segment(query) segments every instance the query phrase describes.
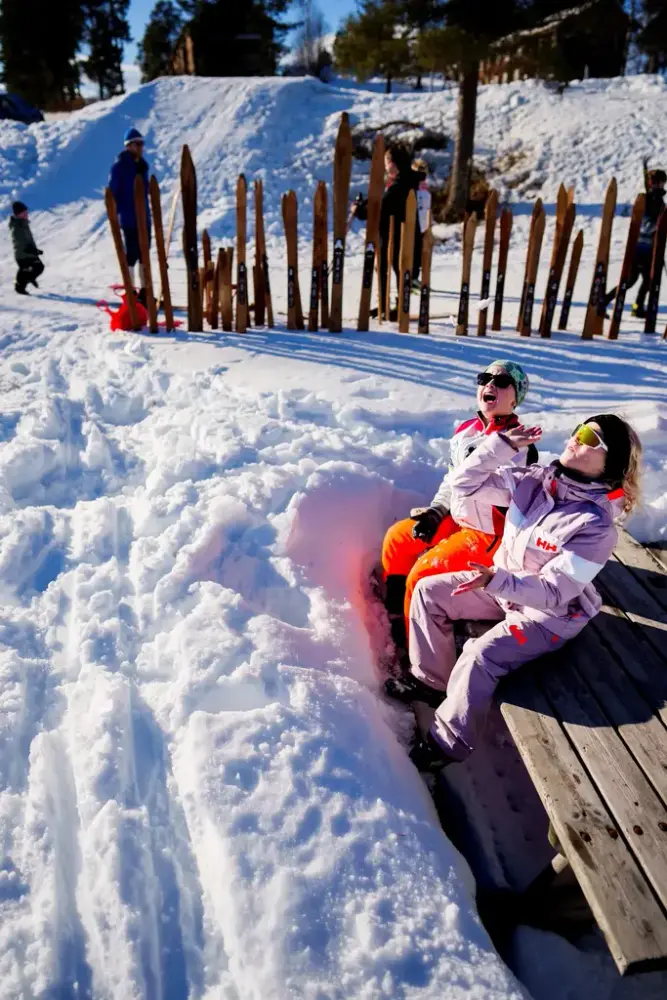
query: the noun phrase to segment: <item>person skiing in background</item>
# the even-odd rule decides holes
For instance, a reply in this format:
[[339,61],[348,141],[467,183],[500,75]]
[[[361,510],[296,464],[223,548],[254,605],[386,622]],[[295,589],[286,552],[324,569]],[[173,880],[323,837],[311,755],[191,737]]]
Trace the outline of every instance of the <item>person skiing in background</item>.
[[149,243],[151,236],[151,219],[148,192],[148,164],[143,155],[145,145],[143,135],[133,126],[125,132],[123,150],[118,156],[111,169],[108,185],[114,195],[125,245],[128,265],[132,270],[139,263],[139,291],[138,298],[142,305],[146,306],[146,292],[143,266],[141,260],[134,196],[134,184],[137,176],[143,177],[144,185]]
[[38,288],[37,278],[44,272],[44,265],[40,258],[44,252],[37,248],[30,228],[28,208],[22,201],[13,202],[12,213],[9,224],[15,258],[18,268],[15,285],[15,290],[18,294],[25,295],[29,294],[27,290],[28,283]]
[[[412,509],[409,518],[394,523],[385,534],[382,550],[382,566],[385,585],[385,604],[389,616],[391,631],[400,662],[405,663],[407,642],[407,623],[412,595],[417,584],[424,577],[467,568],[470,559],[489,566],[501,540],[504,526],[505,508],[489,504],[488,509],[479,513],[480,526],[463,526],[450,514],[451,500],[450,478],[459,465],[481,444],[496,433],[519,425],[514,409],[523,402],[529,387],[528,377],[520,364],[507,360],[495,361],[477,376],[477,415],[459,425],[450,442],[450,462],[448,471],[430,506]],[[538,461],[537,449],[533,446],[517,454],[515,463],[521,465]],[[400,679],[387,683],[401,685]]]
[[[631,288],[641,277],[641,282],[635,302],[632,307],[632,315],[642,319],[646,317],[645,302],[649,290],[652,261],[654,237],[660,215],[664,207],[665,187],[667,175],[663,169],[648,170],[648,158],[644,158],[644,177],[646,192],[646,203],[631,272],[626,287]],[[605,308],[615,299],[617,292],[616,287],[606,293]]]
[[[451,475],[452,512],[462,523],[478,523],[479,501],[488,509],[493,503],[509,507],[503,540],[490,567],[471,560],[469,570],[422,579],[415,590],[410,612],[411,683],[392,695],[404,702],[442,699],[427,737],[414,747],[409,756],[420,771],[432,772],[466,758],[475,748],[478,730],[500,679],[520,666],[562,646],[577,635],[599,611],[602,601],[592,583],[611,556],[618,538],[617,521],[630,512],[639,501],[641,442],[631,425],[614,414],[599,414],[576,426],[559,458],[548,467],[516,468],[516,456],[541,437],[541,428],[516,426],[488,437]],[[484,620],[495,623],[483,636],[468,641],[457,660],[452,623],[462,619]]]

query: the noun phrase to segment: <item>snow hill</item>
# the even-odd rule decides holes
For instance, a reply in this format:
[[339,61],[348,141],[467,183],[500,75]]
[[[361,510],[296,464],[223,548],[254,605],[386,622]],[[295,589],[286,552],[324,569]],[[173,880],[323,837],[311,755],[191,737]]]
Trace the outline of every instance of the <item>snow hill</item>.
[[[575,183],[586,244],[571,326],[580,330],[604,190],[612,173],[619,179],[619,204],[627,207],[641,182],[641,154],[661,158],[667,91],[661,78],[575,84],[561,97],[532,82],[482,89],[476,158],[498,165],[497,186],[514,203],[515,219],[504,333],[483,340],[454,338],[450,320],[460,279],[459,245],[454,237],[435,253],[432,337],[403,336],[385,327],[360,336],[353,331],[361,269],[361,231],[350,237],[345,275],[347,331],[341,336],[286,333],[281,193],[292,186],[299,196],[302,288],[307,289],[311,201],[317,179],[330,180],[333,144],[341,110],[374,122],[406,117],[453,128],[456,96],[450,91],[385,97],[378,88],[300,80],[166,80],[41,126],[0,123],[0,199],[25,199],[47,267],[39,293],[15,299],[9,239],[0,245],[0,381],[3,399],[0,424],[0,977],[3,998],[326,1000],[426,998],[509,1000],[528,994],[495,953],[476,913],[470,869],[439,829],[430,798],[405,754],[406,719],[378,696],[382,626],[370,609],[364,584],[388,524],[412,505],[430,498],[444,471],[452,426],[470,413],[475,372],[499,355],[523,360],[532,378],[524,413],[545,427],[544,458],[550,460],[577,419],[608,407],[631,415],[646,445],[646,504],[630,526],[639,538],[667,538],[667,342],[642,335],[628,318],[618,343],[583,343],[575,333],[522,341],[512,332],[533,197],[539,192],[547,204],[549,245],[558,183]],[[166,204],[177,182],[181,144],[188,141],[198,170],[200,219],[216,246],[233,238],[235,177],[264,178],[268,247],[279,327],[271,333],[140,336],[109,334],[107,317],[94,307],[119,277],[100,194],[127,125],[140,127]],[[620,1000],[619,983],[604,953],[585,960],[559,938],[518,935],[516,972],[537,999]],[[646,976],[640,985],[623,985],[623,998],[664,996],[665,980]],[[175,302],[185,301],[184,274],[174,237],[172,273]],[[627,221],[614,227],[612,276],[622,254]],[[353,190],[364,186],[366,167],[355,163]]]

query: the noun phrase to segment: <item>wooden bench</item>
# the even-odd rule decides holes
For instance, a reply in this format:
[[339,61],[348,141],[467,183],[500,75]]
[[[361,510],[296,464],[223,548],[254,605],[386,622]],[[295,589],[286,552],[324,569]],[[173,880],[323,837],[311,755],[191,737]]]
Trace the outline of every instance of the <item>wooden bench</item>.
[[500,708],[520,754],[546,810],[563,864],[569,862],[622,975],[667,968],[667,552],[647,550],[623,531],[614,555],[596,581],[604,602],[602,611],[577,638],[559,651],[512,675],[499,689]]

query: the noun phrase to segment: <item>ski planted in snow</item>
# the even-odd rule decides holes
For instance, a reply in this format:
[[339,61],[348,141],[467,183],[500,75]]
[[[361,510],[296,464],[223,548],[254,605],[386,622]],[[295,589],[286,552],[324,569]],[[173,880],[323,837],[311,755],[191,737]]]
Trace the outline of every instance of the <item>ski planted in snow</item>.
[[[318,320],[323,289],[326,283],[326,273],[324,267],[326,259],[327,231],[327,190],[325,182],[320,181],[317,186],[314,199],[313,212],[313,250],[311,278],[310,304],[308,322],[308,330],[314,332],[318,330]],[[324,326],[324,317],[322,321]]]
[[233,248],[226,248],[221,250],[219,278],[219,291],[221,323],[223,331],[230,332],[233,328],[233,311],[232,288],[233,260]]
[[576,281],[583,248],[583,230],[580,230],[575,240],[573,245],[568,274],[558,326],[558,330],[566,330]]
[[617,181],[613,177],[608,186],[604,202],[601,227],[594,273],[582,335],[582,339],[591,339],[596,335],[602,334],[605,309],[605,302],[606,284],[612,228],[617,196]]
[[212,263],[211,245],[210,236],[205,228],[202,232],[202,245],[203,263],[202,272],[203,276],[202,287],[203,309],[205,315],[207,318],[209,314],[210,298],[210,289],[209,282],[211,261]]
[[430,306],[430,292],[431,268],[433,245],[433,238],[429,211],[428,223],[423,234],[421,268],[422,276],[418,322],[418,334],[429,334]]
[[497,276],[492,327],[493,331],[500,331],[502,327],[502,313],[504,297],[504,289],[513,216],[511,208],[505,207],[502,211],[500,221],[500,238]]
[[393,269],[393,264],[395,240],[396,222],[395,216],[391,215],[389,222],[389,231],[388,238],[387,261],[386,290],[385,315],[388,321],[391,315],[391,280]]
[[265,239],[263,208],[263,182],[261,179],[254,182],[255,232],[255,261],[253,269],[254,309],[256,326],[263,326],[265,322],[266,306],[265,284],[264,275]]
[[385,147],[383,135],[378,135],[375,142],[371,165],[367,202],[367,217],[362,286],[357,327],[358,331],[368,331],[369,325],[373,279],[379,239],[380,216],[384,182],[384,163]]
[[201,304],[197,231],[197,182],[195,169],[188,146],[184,144],[181,162],[181,187],[184,222],[183,241],[188,283],[188,327],[191,332],[203,332],[203,318]]
[[566,214],[568,207],[568,194],[563,184],[561,182],[557,195],[556,212],[554,234],[547,286],[543,299],[540,323],[540,331],[542,331],[547,308],[548,293],[548,289],[554,275],[556,259],[558,252]]
[[608,339],[617,339],[622,318],[627,292],[628,282],[631,272],[645,209],[646,195],[643,193],[638,195],[634,202],[623,260],[610,325],[606,335]]
[[248,285],[246,259],[247,227],[247,186],[245,176],[240,174],[237,183],[236,196],[237,274],[236,303],[236,332],[243,333],[247,331],[249,318],[248,311]]
[[333,269],[329,326],[330,332],[342,332],[343,304],[343,279],[345,244],[352,159],[352,140],[348,115],[345,111],[342,115],[335,148],[333,176]]
[[398,326],[399,332],[405,333],[409,332],[410,312],[410,300],[414,262],[414,248],[417,219],[417,205],[415,192],[411,190],[408,195],[405,210],[405,219],[401,231],[400,260],[400,273]]
[[112,191],[107,187],[105,191],[105,202],[108,219],[116,251],[126,296],[127,303],[134,331],[139,331],[141,327],[136,306],[136,295],[129,268],[118,217],[117,208]]
[[660,289],[665,257],[665,248],[667,240],[667,210],[663,209],[659,217],[654,239],[651,274],[644,332],[655,334],[658,310]]
[[[481,302],[487,301],[490,296],[491,272],[494,241],[497,217],[498,195],[496,189],[491,189],[487,198],[485,209],[485,236],[483,256],[482,279],[480,298]],[[488,306],[479,309],[477,332],[478,336],[486,336],[488,312]]]
[[287,272],[288,278],[287,291],[288,305],[287,330],[303,330],[304,326],[298,277],[298,214],[297,197],[294,191],[291,190],[282,196],[282,210],[287,248]]
[[523,285],[516,325],[516,329],[519,333],[522,328],[527,286],[527,276],[529,264],[531,257],[535,226],[538,215],[543,211],[543,204],[541,198],[537,198],[532,210],[527,251]]
[[221,250],[219,249],[215,263],[212,266],[212,284],[210,306],[208,317],[210,328],[217,331],[219,319],[219,303],[220,281]]
[[575,204],[571,203],[567,207],[560,231],[557,235],[558,240],[550,268],[544,300],[540,324],[540,336],[547,338],[551,336],[553,323],[561,281],[570,240],[574,225],[576,210]]
[[150,333],[158,333],[157,311],[153,288],[146,204],[147,194],[143,177],[136,175],[134,185],[134,201],[141,265],[142,266],[146,297],[146,306],[148,314]]
[[465,221],[462,251],[462,279],[456,333],[458,335],[467,335],[468,331],[469,300],[470,282],[475,235],[477,226],[477,216],[472,212]]
[[532,235],[529,258],[527,262],[526,283],[526,291],[520,332],[522,336],[530,336],[531,332],[535,290],[545,226],[545,212],[541,203],[540,210],[536,217]]
[[161,284],[160,296],[156,300],[156,307],[159,311],[161,297],[164,302],[165,324],[167,332],[175,329],[168,272],[168,267],[166,251],[164,240],[164,234],[159,183],[153,174],[149,183],[149,190],[160,276]]
[[[180,188],[178,185],[174,191],[169,215],[167,231],[165,237],[163,229],[163,243],[165,260],[167,267],[175,222],[177,208],[180,196]],[[156,298],[158,311],[163,306],[165,298],[164,287],[164,281],[161,268],[161,281],[162,285]]]

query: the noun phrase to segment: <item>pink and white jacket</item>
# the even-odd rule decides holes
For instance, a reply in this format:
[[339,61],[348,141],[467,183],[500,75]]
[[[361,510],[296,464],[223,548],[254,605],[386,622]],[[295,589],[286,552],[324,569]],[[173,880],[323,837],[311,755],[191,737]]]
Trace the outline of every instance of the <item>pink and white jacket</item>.
[[561,637],[573,636],[599,611],[601,600],[592,582],[612,554],[618,535],[615,521],[622,511],[623,490],[610,491],[602,484],[575,482],[555,466],[518,469],[510,465],[517,452],[501,434],[494,434],[476,449],[451,475],[452,515],[460,523],[474,523],[480,506],[498,505],[508,507],[503,540],[494,557],[495,573],[485,590],[507,610],[517,610]]

